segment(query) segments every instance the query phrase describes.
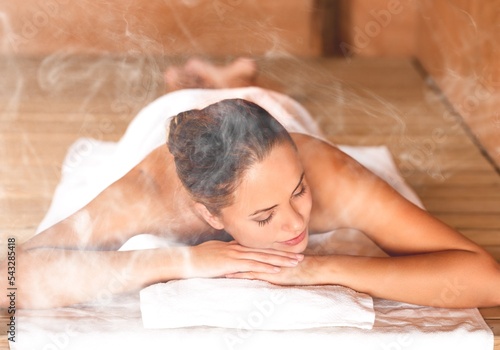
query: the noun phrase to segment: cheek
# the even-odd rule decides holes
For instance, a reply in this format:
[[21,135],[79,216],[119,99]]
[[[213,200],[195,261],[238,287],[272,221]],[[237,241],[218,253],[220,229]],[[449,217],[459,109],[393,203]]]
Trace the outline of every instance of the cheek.
[[252,248],[269,248],[273,242],[271,233],[273,232],[272,224],[261,227],[257,224],[252,222],[247,223],[243,224],[234,223],[233,225],[227,227],[228,233],[240,244]]
[[312,207],[312,197],[311,195],[308,191],[298,202],[298,209],[301,215],[305,217],[307,219],[309,219],[310,214]]

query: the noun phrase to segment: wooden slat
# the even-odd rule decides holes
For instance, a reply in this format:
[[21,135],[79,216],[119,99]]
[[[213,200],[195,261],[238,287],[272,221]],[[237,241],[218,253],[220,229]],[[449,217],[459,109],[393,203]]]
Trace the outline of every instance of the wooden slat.
[[496,246],[500,246],[500,230],[491,229],[489,230],[480,230],[475,228],[473,229],[461,229],[460,232],[464,235],[478,244],[482,246],[490,246],[494,247]]
[[449,213],[434,213],[435,216],[445,222],[454,227],[458,229],[469,229],[473,228],[480,229],[485,229],[500,230],[500,217],[498,214],[472,213],[463,213],[459,214]]
[[500,307],[493,307],[491,308],[483,308],[479,309],[483,318],[490,320],[500,320]]
[[451,201],[458,199],[474,199],[479,198],[500,200],[500,186],[492,186],[479,184],[470,184],[466,186],[429,186],[418,188],[418,193],[421,198],[429,198],[433,199],[436,198]]
[[498,205],[499,199],[497,198],[471,198],[455,199],[451,202],[449,199],[434,198],[430,199],[423,199],[423,204],[425,205],[426,209],[432,212],[447,213],[477,213],[496,214],[500,215],[500,206]]
[[0,350],[5,350],[9,349],[9,346],[7,338],[7,324],[9,321],[9,315],[6,310],[0,310]]
[[435,186],[439,185],[443,187],[452,186],[454,187],[459,186],[466,186],[469,184],[480,184],[484,186],[490,186],[493,188],[500,186],[500,177],[493,171],[467,171],[465,168],[460,171],[443,172],[443,177],[432,178],[432,173],[424,172],[413,172],[405,176],[407,181],[412,185],[416,187]]
[[486,245],[482,247],[486,249],[485,250],[489,252],[494,259],[500,262],[500,246],[496,245],[490,246]]

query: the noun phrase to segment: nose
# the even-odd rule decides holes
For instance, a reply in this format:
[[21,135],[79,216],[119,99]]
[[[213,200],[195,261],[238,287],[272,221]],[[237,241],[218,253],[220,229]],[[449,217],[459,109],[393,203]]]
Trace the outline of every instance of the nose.
[[305,218],[295,206],[291,202],[287,209],[286,215],[284,218],[284,223],[282,229],[286,231],[299,234],[305,229]]

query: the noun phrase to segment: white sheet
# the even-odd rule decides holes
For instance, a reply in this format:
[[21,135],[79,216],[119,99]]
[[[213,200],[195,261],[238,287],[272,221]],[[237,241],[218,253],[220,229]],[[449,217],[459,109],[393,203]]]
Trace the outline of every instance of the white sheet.
[[[244,330],[202,326],[163,330],[144,329],[142,325],[138,293],[112,298],[110,293],[103,293],[96,303],[44,311],[18,310],[17,343],[10,343],[12,349],[105,349],[109,348],[132,349],[195,349],[251,349],[275,347],[293,349],[313,348],[317,350],[326,349],[475,349],[493,349],[493,335],[476,309],[453,310],[425,307],[378,299],[374,299],[375,319],[373,330],[364,330],[354,327],[322,327],[302,330],[284,331]],[[38,232],[70,214],[88,202],[104,188],[124,174],[154,148],[164,142],[167,117],[186,109],[200,107],[224,98],[241,97],[256,101],[278,118],[289,130],[320,135],[308,113],[296,102],[282,95],[255,88],[227,90],[185,90],[164,96],[144,109],[131,124],[123,138],[116,144],[86,139],[79,140],[69,152],[64,165],[64,176],[56,191],[49,211],[39,227]],[[354,230],[340,230],[329,234],[311,236],[309,252],[337,252],[346,254],[375,255],[384,254],[366,236]],[[376,172],[408,198],[418,203],[418,199],[399,175],[387,149],[383,147],[347,147],[340,147],[363,164]],[[155,240],[148,234],[127,242],[129,250],[141,244],[143,248],[164,244]]]

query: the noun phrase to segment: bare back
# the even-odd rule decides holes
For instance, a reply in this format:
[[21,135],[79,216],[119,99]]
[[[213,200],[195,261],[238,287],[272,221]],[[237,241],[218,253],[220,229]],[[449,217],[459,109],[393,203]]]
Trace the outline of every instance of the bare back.
[[[125,175],[107,188],[88,204],[69,217],[36,236],[25,244],[26,249],[38,247],[57,247],[71,249],[102,250],[117,249],[130,238],[138,234],[147,233],[169,238],[174,241],[189,244],[194,244],[213,239],[227,239],[227,233],[213,230],[193,209],[192,199],[183,187],[176,173],[173,158],[164,144],[157,148]],[[300,156],[313,197],[313,204],[309,229],[311,233],[328,231],[348,224],[350,220],[344,215],[331,215],[336,212],[340,213],[352,190],[352,176],[362,176],[378,183],[375,177],[365,170],[356,162],[335,147],[313,137],[302,134],[291,134],[298,148]],[[331,199],[325,200],[324,193],[332,193]]]

